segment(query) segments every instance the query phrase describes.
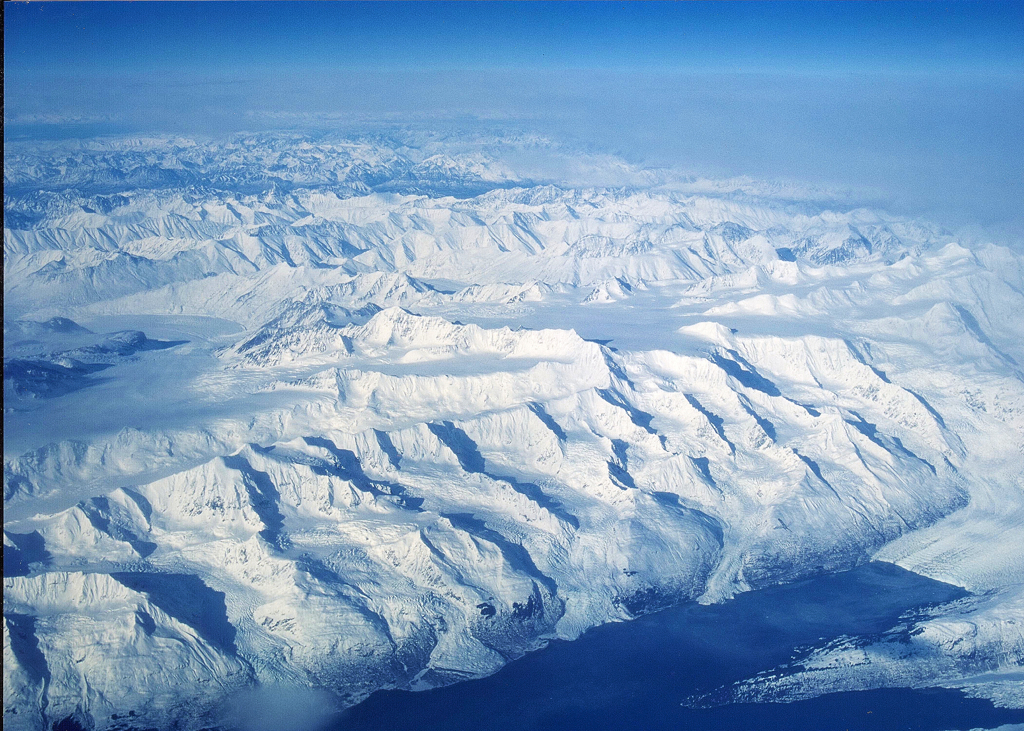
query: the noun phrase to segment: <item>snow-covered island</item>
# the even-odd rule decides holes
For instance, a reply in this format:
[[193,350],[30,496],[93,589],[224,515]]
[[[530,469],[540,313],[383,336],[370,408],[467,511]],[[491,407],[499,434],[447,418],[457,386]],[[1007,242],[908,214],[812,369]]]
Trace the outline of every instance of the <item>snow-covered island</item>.
[[956,688],[1007,708],[1024,707],[1024,256],[999,246],[967,244],[936,225],[852,205],[830,192],[747,180],[704,181],[593,154],[585,160],[601,186],[547,177],[516,167],[523,154],[576,156],[541,136],[445,137],[397,129],[360,135],[256,134],[207,139],[163,136],[8,142],[4,155],[4,724],[8,729],[75,728],[209,728],[230,699],[256,686],[305,688],[341,710],[381,688],[429,688],[489,674],[546,643],[684,602],[717,603],[745,593],[880,560],[967,590],[969,598],[934,607],[893,636],[808,647],[791,668],[771,669],[722,692],[741,702],[891,686]]

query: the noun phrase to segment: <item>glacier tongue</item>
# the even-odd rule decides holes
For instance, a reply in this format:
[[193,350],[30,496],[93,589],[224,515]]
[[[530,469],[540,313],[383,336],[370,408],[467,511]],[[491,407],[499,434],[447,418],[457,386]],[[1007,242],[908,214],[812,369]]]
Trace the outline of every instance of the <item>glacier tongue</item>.
[[525,180],[498,157],[395,142],[268,135],[211,142],[164,138],[16,144],[5,165],[4,715],[11,727],[42,728],[70,717],[85,726],[208,727],[227,698],[256,686],[327,690],[340,709],[383,687],[425,688],[488,674],[543,643],[684,601],[708,602],[877,558],[965,587],[980,596],[914,620],[915,658],[892,658],[902,629],[866,645],[854,641],[810,649],[800,668],[781,668],[728,690],[736,700],[795,697],[851,688],[941,684],[1022,705],[1006,685],[1024,663],[1020,593],[1024,551],[1024,261],[1004,248],[963,249],[931,225],[871,211],[773,197],[771,186],[675,183],[626,189],[576,188]]

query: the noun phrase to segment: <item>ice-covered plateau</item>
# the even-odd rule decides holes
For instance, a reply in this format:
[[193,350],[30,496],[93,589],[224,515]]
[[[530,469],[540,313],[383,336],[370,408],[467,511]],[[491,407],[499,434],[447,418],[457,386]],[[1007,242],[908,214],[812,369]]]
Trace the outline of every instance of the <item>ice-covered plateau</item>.
[[825,194],[741,181],[706,183],[593,157],[622,180],[610,188],[537,180],[516,171],[512,149],[561,154],[553,142],[522,136],[455,139],[398,132],[354,137],[267,135],[208,141],[164,137],[9,143],[4,154],[4,724],[11,729],[47,728],[64,719],[95,729],[210,726],[231,694],[258,684],[327,689],[341,708],[385,687],[423,688],[490,673],[544,642],[687,600],[707,601],[877,559],[967,588],[973,596],[915,618],[909,634],[813,647],[793,670],[777,669],[727,690],[735,700],[780,698],[886,685],[955,687],[1020,708],[1024,646],[1024,258],[1002,247],[961,245],[937,226],[843,204]]

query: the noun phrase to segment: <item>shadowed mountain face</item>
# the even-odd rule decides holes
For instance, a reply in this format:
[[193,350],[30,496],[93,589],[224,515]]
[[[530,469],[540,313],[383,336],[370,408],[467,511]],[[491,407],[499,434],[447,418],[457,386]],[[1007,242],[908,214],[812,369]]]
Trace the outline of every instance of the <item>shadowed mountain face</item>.
[[[345,724],[385,713],[398,727],[417,716],[499,727],[498,707],[536,728],[619,726],[641,713],[651,724],[739,728],[758,715],[791,728],[837,718],[854,728],[871,708],[886,709],[889,729],[905,722],[932,729],[1010,722],[1021,695],[1024,416],[1024,261],[1005,248],[962,246],[935,225],[849,206],[818,191],[745,181],[702,182],[592,154],[587,162],[632,182],[609,189],[535,180],[515,167],[522,155],[565,154],[552,141],[508,135],[457,140],[410,131],[349,136],[270,134],[202,141],[160,137],[17,143],[5,152],[5,727],[226,728],[221,709],[263,690],[311,686],[330,709],[355,707]],[[422,695],[372,695],[380,689],[428,690]]]

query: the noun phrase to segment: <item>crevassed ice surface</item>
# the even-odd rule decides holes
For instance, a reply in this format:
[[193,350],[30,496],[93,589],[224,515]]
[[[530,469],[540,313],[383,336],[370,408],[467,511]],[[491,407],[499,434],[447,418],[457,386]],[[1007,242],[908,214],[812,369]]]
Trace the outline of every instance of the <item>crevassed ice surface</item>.
[[825,191],[738,180],[708,181],[634,168],[609,156],[581,156],[571,185],[517,171],[520,154],[572,157],[551,140],[527,136],[457,139],[399,132],[351,137],[268,135],[205,140],[165,137],[10,143],[4,153],[4,723],[11,728],[40,728],[69,717],[84,725],[199,728],[216,722],[226,698],[255,685],[316,688],[340,709],[381,688],[425,688],[491,673],[546,641],[685,601],[718,602],[743,592],[880,559],[970,590],[972,598],[935,608],[895,635],[810,648],[792,668],[763,673],[722,692],[738,702],[888,686],[958,688],[1008,707],[1024,707],[1024,259],[996,246],[966,248],[937,226],[851,205]]

